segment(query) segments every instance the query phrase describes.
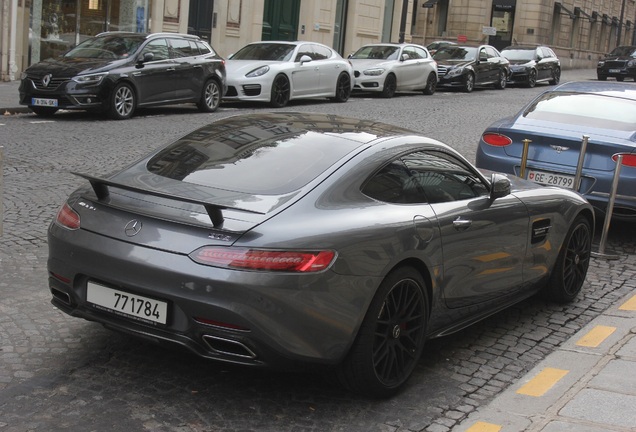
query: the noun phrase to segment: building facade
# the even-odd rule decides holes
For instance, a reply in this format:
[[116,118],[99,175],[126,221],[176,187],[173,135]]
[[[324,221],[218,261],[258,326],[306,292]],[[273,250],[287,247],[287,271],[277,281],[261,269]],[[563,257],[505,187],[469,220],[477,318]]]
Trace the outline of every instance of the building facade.
[[561,58],[564,67],[592,67],[601,56],[616,46],[633,43],[636,17],[635,0],[571,0],[560,2],[547,0],[214,0],[0,0],[0,81],[18,80],[21,72],[29,65],[48,57],[57,56],[87,38],[104,31],[163,32],[177,32],[197,34],[211,43],[225,58],[247,43],[260,40],[310,40],[320,42],[332,47],[345,56],[365,43],[406,41],[423,44],[442,39],[474,44],[486,42],[501,48],[512,44],[543,44],[551,46]]

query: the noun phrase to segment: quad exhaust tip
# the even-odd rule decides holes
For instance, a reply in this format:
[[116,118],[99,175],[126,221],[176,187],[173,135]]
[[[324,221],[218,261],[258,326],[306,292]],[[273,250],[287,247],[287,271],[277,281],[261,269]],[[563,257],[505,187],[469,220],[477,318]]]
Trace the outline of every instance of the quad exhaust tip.
[[50,287],[50,290],[53,296],[57,299],[70,306],[72,306],[72,304],[71,299],[69,294],[53,287]]

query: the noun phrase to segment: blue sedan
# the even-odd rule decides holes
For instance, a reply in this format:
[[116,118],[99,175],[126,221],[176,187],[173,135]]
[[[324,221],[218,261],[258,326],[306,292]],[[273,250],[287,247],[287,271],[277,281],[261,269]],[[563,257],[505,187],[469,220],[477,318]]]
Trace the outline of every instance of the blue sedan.
[[[613,217],[617,219],[636,221],[636,87],[632,84],[608,82],[570,82],[542,93],[515,115],[494,122],[482,134],[476,156],[476,165],[482,168],[520,175],[524,139],[530,140],[526,165],[523,177],[536,183],[560,186],[576,190],[585,196],[601,214],[606,212],[618,154],[624,154],[619,179]],[[575,176],[584,135],[589,137],[583,163],[580,181],[575,186]]]

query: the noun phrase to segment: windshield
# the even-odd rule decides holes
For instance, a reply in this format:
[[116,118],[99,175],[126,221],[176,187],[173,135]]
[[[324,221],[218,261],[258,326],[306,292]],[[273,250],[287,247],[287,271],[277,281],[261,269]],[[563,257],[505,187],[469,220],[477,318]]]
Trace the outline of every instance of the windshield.
[[448,46],[442,48],[435,53],[434,58],[436,60],[445,60],[468,61],[476,59],[477,48],[473,47],[464,47]]
[[503,56],[509,60],[522,60],[529,61],[534,59],[535,49],[506,49],[501,52]]
[[352,55],[350,59],[370,59],[393,60],[397,60],[399,53],[399,47],[393,46],[366,46],[361,48]]
[[569,93],[563,92],[553,92],[545,95],[540,98],[526,110],[523,117],[587,127],[593,127],[626,131],[632,131],[636,129],[634,121],[636,117],[636,101],[616,97],[592,94]]
[[110,36],[99,37],[88,39],[83,42],[65,54],[64,57],[69,58],[84,58],[107,59],[119,59],[126,58],[134,54],[145,39],[143,35],[135,36],[128,36],[124,37],[119,35],[108,35]]
[[610,56],[631,57],[636,57],[636,47],[632,46],[619,46],[614,49],[609,55]]
[[232,60],[247,60],[270,61],[289,61],[292,57],[293,52],[296,46],[291,44],[262,43],[248,45],[242,48],[231,57]]

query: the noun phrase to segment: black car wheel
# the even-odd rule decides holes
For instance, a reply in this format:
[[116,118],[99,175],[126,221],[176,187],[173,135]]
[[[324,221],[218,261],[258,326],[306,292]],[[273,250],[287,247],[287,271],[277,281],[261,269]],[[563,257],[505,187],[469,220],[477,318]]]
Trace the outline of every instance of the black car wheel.
[[531,69],[528,74],[527,87],[531,88],[535,87],[536,83],[537,75],[536,71],[533,69]]
[[474,75],[470,72],[469,72],[464,76],[464,80],[463,91],[469,93],[470,91],[471,93],[474,88]]
[[288,78],[284,75],[281,74],[276,77],[273,82],[271,92],[270,105],[275,108],[281,108],[287,105],[290,98],[290,84]]
[[433,72],[431,73],[430,73],[427,79],[426,87],[422,90],[425,95],[431,95],[435,93],[437,85],[437,75]]
[[554,69],[552,73],[552,78],[549,82],[550,84],[555,85],[559,84],[560,81],[561,71],[558,67]]
[[428,302],[425,283],[420,273],[409,267],[403,267],[391,272],[381,284],[368,310],[355,341],[347,357],[338,370],[338,376],[344,385],[354,391],[378,397],[387,397],[396,393],[405,383],[411,375],[419,359],[423,348],[428,318]]
[[351,94],[351,79],[348,73],[341,73],[336,84],[335,98],[334,96],[333,100],[337,102],[346,102],[349,98]]
[[501,90],[506,88],[507,80],[507,76],[506,71],[502,70],[499,73],[499,77],[497,82],[494,85],[495,88]]
[[58,108],[50,107],[35,106],[31,106],[30,108],[37,116],[44,117],[50,117],[54,115],[58,110]]
[[212,112],[216,111],[220,104],[221,100],[221,91],[220,87],[218,83],[215,79],[211,79],[206,82],[201,98],[201,100],[196,104],[200,111],[207,112]]
[[592,231],[590,222],[585,216],[578,216],[574,221],[570,228],[560,251],[548,285],[544,290],[549,299],[562,303],[569,302],[575,299],[580,291],[585,280],[590,260],[591,252]]
[[118,120],[127,119],[131,117],[135,109],[136,101],[135,93],[132,87],[126,83],[121,83],[116,86],[111,94],[110,104],[108,113],[111,118]]
[[380,95],[384,98],[392,98],[394,95],[396,91],[397,85],[397,80],[395,76],[396,75],[390,74],[385,78],[383,89]]

